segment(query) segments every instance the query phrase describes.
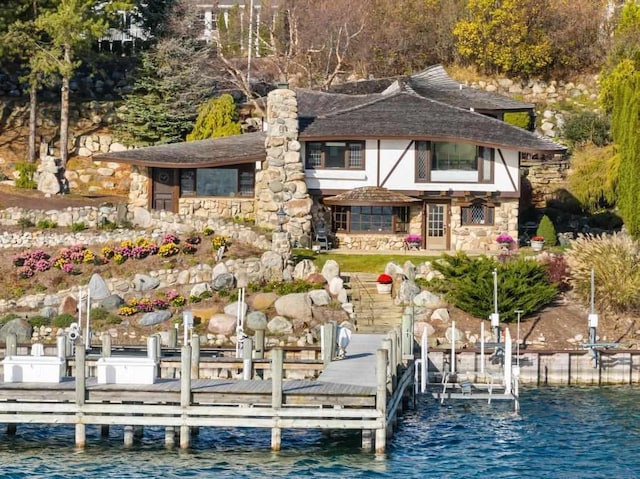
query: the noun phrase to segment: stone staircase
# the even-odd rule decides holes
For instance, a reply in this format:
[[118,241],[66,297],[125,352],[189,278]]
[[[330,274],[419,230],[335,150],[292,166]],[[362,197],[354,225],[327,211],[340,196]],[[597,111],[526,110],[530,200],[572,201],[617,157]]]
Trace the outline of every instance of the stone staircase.
[[358,332],[365,333],[386,333],[392,328],[401,324],[402,313],[404,308],[395,304],[391,294],[379,294],[377,291],[377,284],[376,279],[379,274],[371,273],[345,273],[345,286],[348,290],[357,320]]

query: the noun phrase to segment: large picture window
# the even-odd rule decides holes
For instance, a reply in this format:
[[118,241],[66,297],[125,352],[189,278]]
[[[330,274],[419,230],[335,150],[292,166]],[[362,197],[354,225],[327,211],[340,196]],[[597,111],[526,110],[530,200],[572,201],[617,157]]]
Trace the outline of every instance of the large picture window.
[[461,221],[462,225],[494,225],[495,209],[493,206],[480,201],[477,201],[468,206],[461,207]]
[[475,183],[490,182],[493,177],[493,171],[494,149],[470,144],[447,142],[416,141],[415,150],[415,178],[417,182],[466,182]]
[[364,169],[365,165],[364,156],[365,147],[363,141],[333,141],[329,142],[307,142],[305,145],[305,164],[307,169]]
[[180,193],[181,197],[200,196],[250,197],[254,195],[255,171],[254,163],[232,167],[185,169],[180,169],[180,183],[181,189]]
[[409,219],[409,208],[400,206],[335,206],[332,210],[334,228],[338,231],[358,232],[365,233],[369,232],[374,233],[405,233],[408,231]]

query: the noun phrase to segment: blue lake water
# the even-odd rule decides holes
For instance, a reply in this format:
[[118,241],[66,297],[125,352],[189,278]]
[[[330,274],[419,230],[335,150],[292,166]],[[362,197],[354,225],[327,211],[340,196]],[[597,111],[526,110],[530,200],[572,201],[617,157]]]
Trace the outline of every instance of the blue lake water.
[[74,449],[74,427],[19,426],[16,436],[7,436],[5,425],[0,425],[0,478],[53,478],[222,478],[303,477],[326,478],[557,478],[640,478],[640,388],[544,388],[522,390],[520,415],[513,414],[512,403],[454,402],[441,406],[431,398],[420,398],[417,410],[407,410],[384,458],[360,451],[358,435],[343,432],[328,436],[319,431],[283,431],[283,450],[278,453],[269,452],[270,431],[255,429],[214,429],[202,428],[188,451],[164,448],[164,431],[160,428],[147,428],[143,439],[130,448],[122,446],[122,429],[113,427],[109,439],[100,438],[99,427],[88,427],[87,432],[88,446],[83,450]]

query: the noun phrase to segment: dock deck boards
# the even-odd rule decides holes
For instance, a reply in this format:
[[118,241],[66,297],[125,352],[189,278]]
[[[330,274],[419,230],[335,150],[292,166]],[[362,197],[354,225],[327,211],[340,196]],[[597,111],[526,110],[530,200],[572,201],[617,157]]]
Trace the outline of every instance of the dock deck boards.
[[353,334],[344,359],[329,363],[319,376],[318,382],[327,383],[331,383],[337,385],[347,385],[371,388],[374,395],[376,386],[376,352],[381,346],[381,342],[385,335],[379,334]]

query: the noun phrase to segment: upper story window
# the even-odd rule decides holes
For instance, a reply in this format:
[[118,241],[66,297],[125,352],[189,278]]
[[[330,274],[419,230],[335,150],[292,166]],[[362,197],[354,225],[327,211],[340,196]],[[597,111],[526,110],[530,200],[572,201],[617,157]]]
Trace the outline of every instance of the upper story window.
[[493,167],[494,149],[463,143],[416,141],[415,152],[415,176],[416,182],[465,182],[476,183],[491,182],[493,178]]
[[365,165],[364,153],[365,149],[364,141],[328,141],[326,142],[307,142],[305,145],[305,163],[307,169],[364,169]]

